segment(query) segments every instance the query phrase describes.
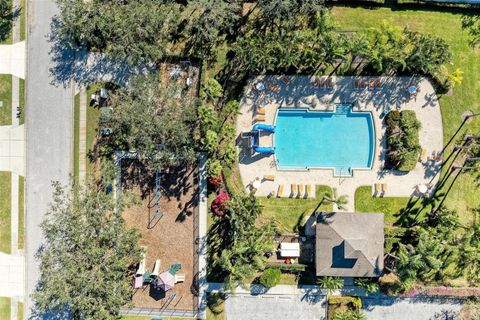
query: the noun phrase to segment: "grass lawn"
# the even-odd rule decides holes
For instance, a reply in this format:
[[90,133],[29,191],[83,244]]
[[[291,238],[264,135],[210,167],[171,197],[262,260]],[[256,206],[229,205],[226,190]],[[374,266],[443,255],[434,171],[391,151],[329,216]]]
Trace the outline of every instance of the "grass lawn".
[[[10,21],[10,24],[5,26],[7,28],[3,29],[3,27],[0,31],[0,44],[4,45],[5,44],[11,44],[12,42],[12,35],[13,35],[12,31],[13,21]],[[14,1],[10,0],[8,4],[9,8],[9,12],[11,12],[13,6],[13,2]]]
[[162,316],[161,317],[157,316],[128,316],[124,315],[126,316],[122,316],[122,320],[149,320],[153,318],[159,318],[163,320],[188,320],[189,318],[168,317]]
[[17,319],[22,320],[24,319],[23,314],[23,304],[22,302],[18,302],[17,305],[18,310],[17,313]]
[[[431,10],[422,10],[419,5],[416,10],[401,10],[402,6],[400,5],[393,10],[389,8],[353,8],[338,6],[333,7],[332,11],[339,29],[346,31],[355,31],[378,26],[384,21],[403,26],[407,26],[412,29],[437,35],[446,40],[451,46],[453,53],[453,64],[450,69],[459,68],[464,72],[464,78],[462,83],[454,88],[453,95],[440,97],[440,102],[442,113],[445,145],[452,138],[462,122],[461,115],[465,110],[470,110],[476,113],[480,112],[480,92],[478,88],[480,81],[480,49],[472,49],[469,45],[469,36],[461,27],[461,12],[439,12]],[[473,208],[480,208],[480,198],[477,185],[471,175],[464,173],[455,180],[450,176],[438,193],[448,193],[444,203],[448,208],[456,209],[460,216],[462,222],[467,223],[472,221],[474,217]],[[390,203],[381,204],[384,200],[374,200],[359,204],[364,211],[373,211],[378,206],[399,208],[408,202],[408,198],[392,199]],[[465,125],[455,137],[457,138],[465,131],[478,132],[480,128],[480,117],[477,117],[472,123]],[[449,155],[453,142],[446,149],[445,154]],[[445,175],[447,170],[443,170],[442,174]],[[361,191],[361,196],[365,196]]]
[[24,124],[25,122],[25,80],[23,79],[19,79],[19,105],[21,113],[20,112],[19,124]]
[[294,233],[294,232],[298,232],[298,226],[303,225],[304,217],[307,217],[316,211],[330,211],[333,209],[332,204],[321,204],[324,194],[332,191],[330,187],[326,186],[316,186],[316,198],[299,199],[285,198],[278,198],[274,197],[270,198],[260,197],[258,199],[263,208],[263,217],[268,218],[273,218],[282,230],[282,231]]
[[11,305],[10,307],[11,300],[10,298],[2,297],[0,297],[0,319],[6,319],[6,320],[11,318],[11,309],[10,311]]
[[23,176],[19,176],[19,200],[18,198],[19,206],[19,213],[18,240],[18,248],[23,250],[24,246],[24,178]]
[[3,106],[0,109],[0,125],[12,125],[12,104],[11,100],[12,96],[12,75],[0,75],[0,101],[3,102]]
[[26,0],[20,0],[21,11],[20,18],[20,41],[26,40],[25,39],[26,31],[26,10],[27,12],[26,4]]
[[79,128],[80,106],[80,95],[76,94],[74,98],[74,150],[73,154],[74,162],[74,181],[78,181],[79,171]]
[[87,177],[93,175],[93,165],[90,160],[88,156],[91,150],[93,150],[94,145],[98,127],[98,122],[100,114],[99,108],[95,107],[90,107],[89,103],[91,95],[101,88],[105,83],[94,83],[96,84],[89,85],[87,89],[87,122],[86,145],[86,152],[87,157],[86,166],[86,171]]
[[220,293],[208,293],[207,298],[207,320],[223,320],[225,319],[224,308],[224,300]]
[[[405,197],[388,198],[380,197],[371,197],[371,186],[362,186],[357,189],[355,193],[355,212],[364,212],[371,213],[380,212],[385,214],[385,225],[392,225],[398,222],[403,209],[404,209],[411,198]],[[412,199],[413,203],[416,203],[413,206],[414,210],[422,208],[420,202],[414,202],[418,199]]]
[[11,253],[11,172],[0,172],[0,251],[6,253]]

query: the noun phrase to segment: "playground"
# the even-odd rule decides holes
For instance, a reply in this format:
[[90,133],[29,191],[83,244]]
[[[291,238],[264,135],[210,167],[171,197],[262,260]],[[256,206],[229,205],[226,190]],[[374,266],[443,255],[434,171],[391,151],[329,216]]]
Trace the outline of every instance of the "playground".
[[136,163],[122,164],[123,193],[125,194],[127,190],[135,193],[140,199],[140,204],[124,209],[124,217],[128,225],[139,230],[142,236],[140,243],[146,250],[144,268],[145,274],[153,273],[156,261],[160,260],[159,274],[168,272],[172,265],[180,264],[181,268],[176,272],[176,276],[184,277],[183,281],[176,282],[172,288],[166,289],[161,286],[140,282],[140,287],[134,288],[133,303],[134,307],[138,308],[186,311],[198,310],[198,298],[191,292],[195,292],[196,267],[198,258],[195,240],[197,236],[198,214],[198,168],[194,167],[170,169],[166,172],[156,173],[147,172],[136,160]]

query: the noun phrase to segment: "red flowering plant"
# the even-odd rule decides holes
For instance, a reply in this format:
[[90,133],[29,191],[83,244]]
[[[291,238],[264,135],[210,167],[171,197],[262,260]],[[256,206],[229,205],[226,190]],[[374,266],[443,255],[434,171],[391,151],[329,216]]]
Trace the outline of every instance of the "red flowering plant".
[[221,191],[213,201],[211,205],[211,209],[214,214],[218,216],[223,216],[225,213],[225,209],[229,200],[230,200],[229,194],[225,191]]
[[209,177],[208,178],[209,189],[218,190],[222,187],[222,180],[220,174],[219,176]]

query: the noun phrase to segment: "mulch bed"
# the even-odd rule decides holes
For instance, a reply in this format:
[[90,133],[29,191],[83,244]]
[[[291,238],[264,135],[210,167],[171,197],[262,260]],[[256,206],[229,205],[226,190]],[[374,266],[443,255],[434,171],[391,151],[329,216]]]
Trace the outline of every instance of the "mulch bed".
[[[161,218],[156,222],[154,218],[155,206],[155,175],[151,174],[149,179],[148,173],[143,170],[138,170],[137,179],[131,179],[138,184],[127,184],[123,186],[141,197],[141,204],[125,209],[124,215],[127,225],[138,229],[142,235],[139,245],[147,247],[146,254],[147,263],[146,271],[152,272],[155,260],[160,258],[161,262],[160,273],[167,270],[173,263],[180,263],[183,267],[178,273],[184,273],[187,280],[183,283],[176,284],[174,288],[166,293],[162,290],[147,285],[144,289],[137,289],[133,296],[134,307],[194,310],[198,309],[198,299],[192,292],[192,288],[196,274],[195,268],[197,264],[196,245],[198,217],[198,167],[189,168],[179,168],[162,173],[161,186],[161,194],[159,202],[159,210]],[[127,166],[131,178],[135,173],[131,166]]]

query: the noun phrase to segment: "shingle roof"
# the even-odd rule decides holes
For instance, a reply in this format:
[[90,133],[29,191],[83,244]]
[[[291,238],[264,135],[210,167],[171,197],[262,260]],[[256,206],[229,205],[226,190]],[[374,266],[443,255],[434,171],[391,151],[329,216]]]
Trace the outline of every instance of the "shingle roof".
[[384,217],[383,213],[357,213],[334,212],[319,214],[317,218],[316,233],[316,272],[317,276],[373,277],[381,276],[383,272],[384,240]]

